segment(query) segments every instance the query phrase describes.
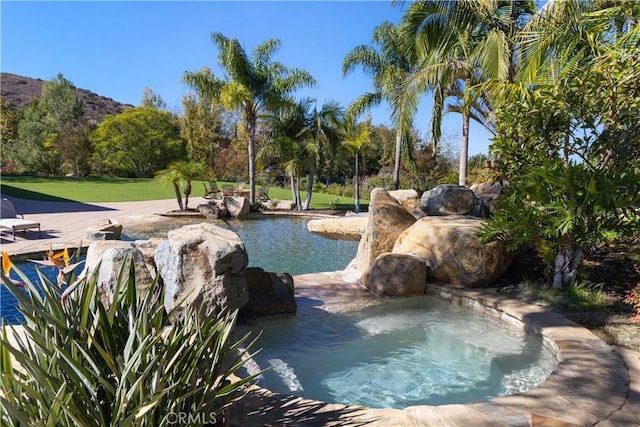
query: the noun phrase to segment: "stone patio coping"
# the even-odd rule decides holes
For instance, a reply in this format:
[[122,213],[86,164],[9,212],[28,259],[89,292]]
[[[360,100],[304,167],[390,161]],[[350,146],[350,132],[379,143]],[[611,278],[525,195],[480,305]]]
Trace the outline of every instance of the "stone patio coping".
[[[618,350],[609,346],[585,328],[561,316],[536,305],[528,304],[489,289],[468,289],[451,286],[429,284],[427,294],[465,306],[505,321],[539,338],[558,358],[558,366],[542,383],[526,392],[474,403],[433,406],[413,406],[402,409],[375,409],[351,405],[331,404],[290,395],[274,393],[254,385],[247,387],[231,408],[231,424],[239,426],[381,426],[584,426],[588,425],[611,426],[638,426],[640,410],[640,389],[638,389],[638,363],[628,368]],[[349,311],[373,304],[380,300],[340,272],[294,276],[299,317],[321,312],[338,312]],[[636,389],[631,388],[631,378]]]

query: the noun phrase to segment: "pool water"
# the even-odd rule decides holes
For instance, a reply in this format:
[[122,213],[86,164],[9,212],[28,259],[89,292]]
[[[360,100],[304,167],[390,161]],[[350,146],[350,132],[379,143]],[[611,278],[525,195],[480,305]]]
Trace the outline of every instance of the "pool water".
[[[316,272],[343,270],[356,255],[358,242],[338,240],[332,240],[310,233],[306,226],[309,218],[278,217],[276,218],[250,219],[223,221],[209,221],[215,224],[230,229],[238,234],[245,245],[249,259],[249,266],[261,267],[269,272],[287,272],[294,275]],[[147,239],[151,237],[165,237],[168,231],[185,225],[204,221],[196,219],[174,219],[137,227],[125,228],[123,240]],[[17,302],[15,298],[4,286],[0,286],[0,316],[6,323],[17,323],[21,316],[16,306]],[[37,284],[36,264],[28,262],[15,263],[30,278]],[[58,271],[52,268],[40,269],[53,280]],[[10,277],[19,279],[13,271]]]
[[257,345],[262,349],[247,366],[250,373],[269,368],[260,378],[258,384],[275,392],[297,395],[330,403],[353,404],[376,408],[403,408],[414,405],[462,404],[525,391],[541,382],[550,374],[557,364],[556,357],[537,340],[521,331],[498,320],[459,306],[427,296],[391,301],[385,304],[346,314],[329,314],[323,317],[262,319],[242,330],[263,331]]

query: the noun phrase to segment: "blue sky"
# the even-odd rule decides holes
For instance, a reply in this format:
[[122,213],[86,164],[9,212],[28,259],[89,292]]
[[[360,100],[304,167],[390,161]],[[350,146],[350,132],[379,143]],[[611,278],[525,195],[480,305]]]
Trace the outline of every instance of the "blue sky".
[[[248,52],[267,39],[276,38],[281,39],[282,47],[273,57],[287,66],[307,69],[318,82],[317,87],[299,92],[299,96],[311,96],[321,103],[327,99],[335,99],[345,106],[359,95],[371,90],[371,79],[357,70],[343,79],[341,72],[342,60],[351,49],[360,44],[370,44],[373,28],[386,19],[397,25],[402,15],[402,8],[387,1],[244,1],[172,2],[166,1],[118,2],[29,2],[4,0],[0,3],[1,25],[1,47],[0,70],[48,81],[60,72],[78,88],[87,89],[120,102],[139,105],[145,87],[149,87],[161,96],[172,110],[179,110],[182,96],[189,91],[179,82],[185,71],[209,66],[216,74],[221,76],[217,63],[217,51],[210,38],[211,32],[220,32],[231,38],[238,38]],[[490,134],[473,122],[470,134],[470,154],[487,153]],[[422,135],[426,135],[431,117],[429,100],[425,98],[416,117],[416,126]],[[457,145],[461,124],[459,115],[451,114],[445,118],[444,130]],[[388,107],[384,105],[372,112],[374,123],[388,123]]]

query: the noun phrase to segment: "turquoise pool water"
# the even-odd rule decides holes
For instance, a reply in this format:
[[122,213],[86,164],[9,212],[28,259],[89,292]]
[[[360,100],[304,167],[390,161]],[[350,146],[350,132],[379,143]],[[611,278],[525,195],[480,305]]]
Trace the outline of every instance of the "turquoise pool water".
[[462,404],[525,391],[540,383],[550,374],[557,364],[555,356],[536,339],[516,328],[467,308],[426,296],[393,300],[386,304],[346,314],[329,314],[322,317],[261,319],[246,329],[262,333],[257,345],[262,349],[247,366],[250,373],[269,368],[260,377],[259,384],[275,392],[297,395],[330,403],[355,404],[375,408],[403,408],[414,405]]
[[[217,225],[228,228],[236,232],[244,243],[249,257],[249,266],[261,267],[267,271],[276,272],[288,272],[293,275],[317,272],[343,270],[356,255],[358,242],[327,239],[309,232],[306,226],[309,218],[287,217],[277,217],[273,218],[249,219],[226,221],[210,221]],[[151,226],[125,229],[123,239],[133,240],[154,237],[164,237],[169,230],[185,225],[203,221],[196,219],[176,219],[155,223]],[[0,316],[5,322],[16,323],[20,315],[16,307],[16,299],[4,286],[0,286]],[[34,263],[25,262],[17,264],[29,277],[37,281]],[[41,270],[51,277],[55,275],[54,269],[48,268]],[[12,272],[12,277],[18,279],[17,275]]]

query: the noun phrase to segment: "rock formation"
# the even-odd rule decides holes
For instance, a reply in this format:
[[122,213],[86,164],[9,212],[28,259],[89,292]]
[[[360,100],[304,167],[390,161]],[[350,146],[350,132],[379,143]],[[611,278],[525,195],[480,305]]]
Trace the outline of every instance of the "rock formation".
[[424,260],[411,255],[394,253],[383,253],[376,258],[369,268],[362,276],[361,283],[376,295],[393,296],[399,297],[425,294],[427,281],[427,268]]

